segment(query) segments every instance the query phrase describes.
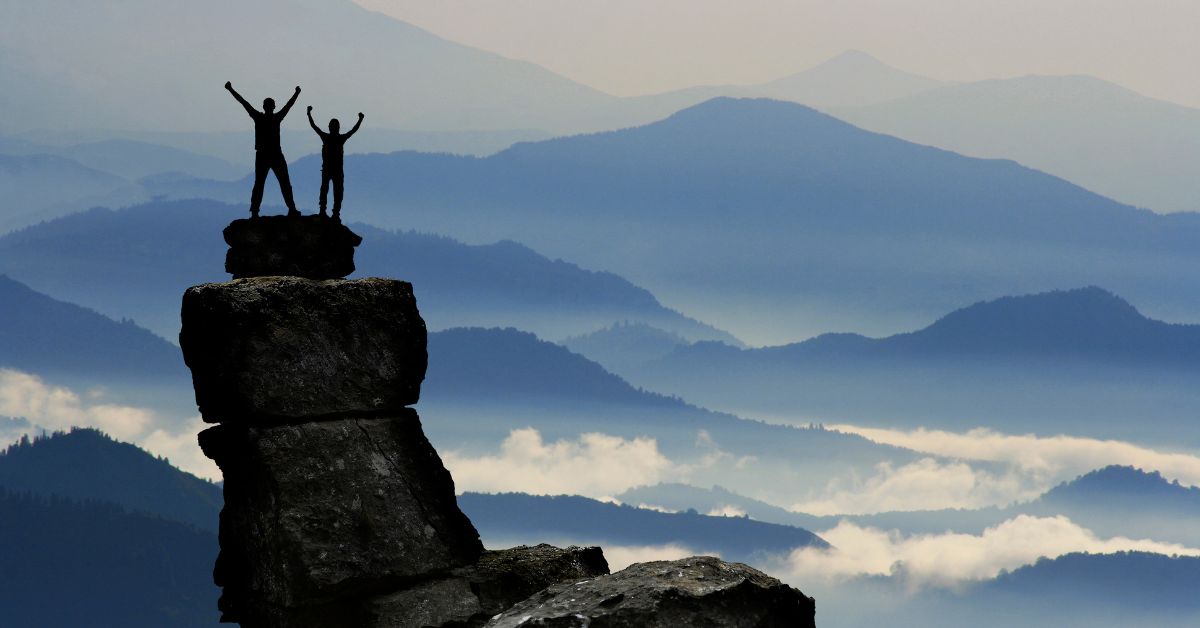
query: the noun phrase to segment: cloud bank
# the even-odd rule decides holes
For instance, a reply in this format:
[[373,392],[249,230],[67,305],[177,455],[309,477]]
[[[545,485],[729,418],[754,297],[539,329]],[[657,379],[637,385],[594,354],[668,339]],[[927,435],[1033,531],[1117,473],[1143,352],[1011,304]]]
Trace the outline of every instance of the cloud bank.
[[963,461],[942,462],[929,457],[898,467],[887,461],[875,466],[876,474],[867,478],[852,476],[832,480],[821,495],[791,505],[790,510],[818,515],[863,514],[893,511],[930,510],[949,508],[977,508],[996,505],[1006,505],[1015,501],[1035,498],[1046,489],[1046,483],[1016,471],[995,473],[975,468]]
[[898,446],[924,453],[953,458],[1008,463],[1028,474],[1051,481],[1071,478],[1108,465],[1126,465],[1160,472],[1168,478],[1190,486],[1200,486],[1200,456],[1159,451],[1127,442],[1061,435],[1042,437],[1030,434],[1009,435],[985,428],[978,428],[962,433],[926,429],[900,430],[863,427],[842,424],[828,426],[838,431],[860,435],[876,442]]
[[66,431],[73,427],[89,427],[96,428],[119,440],[134,443],[153,454],[167,458],[177,467],[204,478],[218,480],[222,477],[216,465],[204,456],[196,441],[196,434],[206,426],[198,416],[183,425],[163,420],[148,409],[105,402],[103,392],[93,392],[82,395],[66,387],[51,385],[34,375],[10,369],[0,368],[0,416],[25,418],[28,423],[8,425],[0,435],[4,442],[12,442],[24,435],[34,436],[43,432]]
[[807,578],[843,579],[859,576],[897,576],[913,589],[931,586],[951,587],[971,581],[993,578],[1003,570],[1011,570],[1034,562],[1041,557],[1053,558],[1072,552],[1107,553],[1136,550],[1171,555],[1200,556],[1200,549],[1149,540],[1138,540],[1121,537],[1102,539],[1063,516],[1043,517],[1020,515],[983,531],[980,535],[955,533],[903,536],[896,532],[864,527],[844,521],[834,528],[818,534],[834,546],[828,549],[800,548],[792,552],[780,567],[797,583]]
[[597,498],[604,498],[637,486],[657,483],[678,474],[679,468],[659,451],[656,440],[648,438],[627,439],[598,433],[587,433],[574,440],[562,440],[546,443],[536,429],[524,428],[511,431],[501,444],[499,454],[471,458],[453,450],[442,455],[453,476],[458,491],[495,492],[523,492],[533,494],[574,494]]

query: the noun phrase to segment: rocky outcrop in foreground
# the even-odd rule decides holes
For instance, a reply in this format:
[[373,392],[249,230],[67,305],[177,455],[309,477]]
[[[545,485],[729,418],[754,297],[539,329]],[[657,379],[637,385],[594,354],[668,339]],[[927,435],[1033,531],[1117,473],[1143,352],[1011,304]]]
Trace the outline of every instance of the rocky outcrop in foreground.
[[514,606],[486,623],[487,628],[508,628],[546,626],[561,628],[672,628],[680,627],[793,628],[814,626],[815,602],[798,591],[746,565],[725,562],[713,557],[694,557],[686,559],[635,564],[620,572],[583,581],[556,584]]
[[[453,480],[426,436],[414,408],[425,374],[427,333],[408,282],[384,279],[351,280],[286,276],[254,276],[190,288],[183,297],[181,344],[204,420],[216,424],[199,435],[202,449],[223,471],[225,504],[220,516],[220,552],[214,571],[223,621],[256,628],[342,628],[477,627],[485,625],[624,626],[812,626],[812,600],[751,569],[709,558],[638,565],[611,576],[600,548],[523,547],[485,552],[476,529],[457,506]],[[346,268],[345,260],[296,260],[296,255],[321,253],[320,237],[334,237],[342,227],[328,221],[281,217],[236,221],[225,233],[231,244],[274,257],[264,261],[229,254],[238,269]],[[352,259],[353,245],[333,252]]]
[[233,221],[223,232],[225,240],[230,247],[226,257],[226,271],[236,278],[267,276],[292,276],[313,279],[343,278],[354,272],[353,250],[362,242],[362,238],[339,222],[315,215],[311,216],[264,216]]

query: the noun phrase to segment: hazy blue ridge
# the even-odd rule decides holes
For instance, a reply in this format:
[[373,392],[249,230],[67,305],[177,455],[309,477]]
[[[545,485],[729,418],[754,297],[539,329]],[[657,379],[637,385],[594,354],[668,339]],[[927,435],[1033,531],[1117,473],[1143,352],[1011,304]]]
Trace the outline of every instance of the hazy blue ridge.
[[[1194,244],[1200,236],[1200,221],[1195,214],[1159,215],[1118,203],[1053,176],[1005,160],[976,159],[863,130],[802,105],[771,100],[717,98],[641,127],[519,144],[486,158],[404,153],[347,156],[347,188],[360,216],[373,224],[410,227],[472,241],[517,240],[551,256],[568,256],[577,263],[609,269],[646,287],[664,300],[745,337],[747,329],[777,341],[841,328],[876,334],[904,329],[980,299],[1083,285],[1101,285],[1139,303],[1155,316],[1187,321],[1200,305],[1200,254]],[[162,189],[155,193],[243,199],[250,180],[231,183],[195,182],[181,191]],[[300,198],[315,196],[320,161],[314,156],[293,163]]]
[[974,594],[978,598],[999,594],[1018,595],[1026,599],[1037,598],[1044,604],[1074,605],[1083,602],[1098,606],[1141,610],[1152,614],[1162,614],[1181,611],[1200,612],[1200,599],[1194,594],[1200,584],[1200,557],[1174,556],[1142,552],[1120,552],[1111,554],[1072,553],[1052,559],[1042,558],[1034,564],[1018,568],[982,585]]
[[681,396],[706,407],[740,413],[822,417],[826,423],[873,421],[877,426],[964,429],[985,426],[1004,432],[1067,433],[1078,436],[1113,438],[1161,446],[1194,442],[1193,418],[1200,409],[1200,396],[1191,381],[1200,365],[1200,325],[1167,323],[1144,315],[1129,302],[1102,288],[1090,287],[987,300],[957,310],[916,331],[877,338],[854,334],[824,334],[795,344],[743,349],[709,341],[680,345],[669,354],[637,364],[632,355],[622,361],[609,358],[617,372],[638,385]]
[[118,322],[89,309],[48,297],[5,275],[0,276],[0,366],[38,373],[50,373],[93,377],[99,380],[133,378],[150,381],[172,380],[187,377],[178,348],[129,320]]
[[[621,320],[641,320],[696,339],[716,339],[737,344],[737,338],[665,307],[650,293],[613,273],[587,270],[566,261],[552,260],[512,241],[472,246],[445,237],[408,231],[387,231],[355,223],[365,241],[356,254],[357,276],[393,277],[413,281],[425,320],[434,329],[467,325],[515,325],[554,338],[591,331]],[[89,307],[114,317],[129,317],[170,339],[176,337],[179,323],[179,299],[188,286],[229,279],[223,271],[226,246],[220,233],[229,221],[244,216],[244,209],[203,199],[151,203],[120,210],[95,209],[35,225],[0,237],[0,270],[40,291]]]
[[153,456],[134,445],[117,441],[97,430],[77,428],[65,433],[56,433],[13,444],[0,452],[0,486],[11,492],[44,496],[55,496],[84,501],[101,501],[116,504],[127,510],[148,514],[182,523],[215,533],[223,500],[221,487],[177,469],[167,460]]
[[748,518],[707,516],[696,512],[668,513],[602,502],[580,496],[539,496],[515,493],[497,494],[465,493],[458,498],[459,504],[485,539],[531,539],[540,538],[565,539],[577,543],[636,546],[678,544],[699,552],[717,552],[727,560],[743,562],[783,553],[805,546],[828,547],[827,543],[811,532],[800,528],[760,522]]

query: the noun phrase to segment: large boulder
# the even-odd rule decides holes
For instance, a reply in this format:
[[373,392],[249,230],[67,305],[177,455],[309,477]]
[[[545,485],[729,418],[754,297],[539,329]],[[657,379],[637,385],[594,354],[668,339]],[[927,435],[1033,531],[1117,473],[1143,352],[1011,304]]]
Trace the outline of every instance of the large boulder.
[[223,469],[225,505],[221,515],[220,538],[221,550],[213,577],[224,590],[220,606],[226,617],[250,625],[284,625],[263,619],[264,614],[316,611],[342,600],[395,591],[405,583],[422,581],[477,562],[483,550],[477,531],[456,504],[453,480],[422,431],[417,413],[410,409],[388,418],[349,418],[265,427],[226,424],[208,429],[199,435],[203,451]]
[[429,581],[411,588],[373,599],[362,628],[405,628],[423,626],[463,628],[482,626],[494,616],[543,589],[557,583],[584,580],[609,573],[607,563],[599,547],[571,547],[564,549],[542,544],[534,547],[525,546],[495,551],[486,551],[476,564],[454,570],[449,576]]
[[682,626],[697,628],[807,628],[815,625],[815,602],[798,591],[746,565],[725,562],[713,557],[695,557],[686,559],[635,564],[617,573],[588,580],[554,585],[505,611],[485,624],[489,628],[545,627],[564,628],[674,628]]
[[225,240],[230,246],[226,258],[225,270],[236,278],[267,276],[293,276],[314,279],[329,279],[346,277],[354,271],[354,250],[362,241],[361,237],[339,222],[318,216],[267,216],[257,218],[234,220],[223,232]]
[[339,415],[390,415],[417,401],[427,365],[427,332],[409,283],[391,279],[314,280],[292,277],[260,277],[189,287],[183,298],[180,344],[192,374],[197,403],[205,421],[266,424]]

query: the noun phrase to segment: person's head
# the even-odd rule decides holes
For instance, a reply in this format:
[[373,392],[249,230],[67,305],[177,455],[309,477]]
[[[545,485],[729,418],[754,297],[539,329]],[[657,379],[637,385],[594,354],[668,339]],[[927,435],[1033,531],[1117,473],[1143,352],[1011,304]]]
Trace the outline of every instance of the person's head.
[[340,129],[340,123],[338,119],[334,118],[329,121],[329,131],[332,133],[338,133]]
[[268,113],[272,113],[275,109],[275,101],[271,98],[266,98],[263,102],[263,108],[264,112]]

